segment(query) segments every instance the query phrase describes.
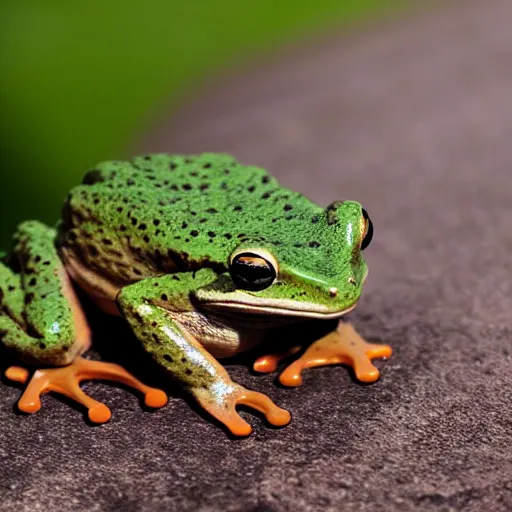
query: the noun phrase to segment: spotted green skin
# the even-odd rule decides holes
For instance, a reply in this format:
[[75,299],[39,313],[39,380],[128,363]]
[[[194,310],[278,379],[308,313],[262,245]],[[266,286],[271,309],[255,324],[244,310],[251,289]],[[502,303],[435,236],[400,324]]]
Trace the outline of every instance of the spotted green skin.
[[[261,168],[242,165],[229,155],[207,154],[188,156],[158,154],[135,158],[130,162],[106,161],[87,173],[82,184],[72,189],[66,200],[54,244],[48,244],[49,228],[37,223],[31,225],[31,243],[44,238],[43,257],[51,262],[55,285],[63,254],[72,254],[86,268],[115,286],[118,291],[116,305],[148,352],[152,354],[158,363],[191,390],[214,390],[220,371],[205,354],[203,349],[183,326],[187,315],[199,314],[200,332],[207,330],[210,336],[248,336],[251,330],[251,314],[241,322],[220,321],[215,314],[225,309],[231,317],[244,316],[244,308],[264,306],[264,316],[287,316],[291,310],[297,316],[341,314],[355,304],[360,296],[367,269],[360,249],[364,226],[361,206],[353,201],[336,202],[324,209],[301,195],[280,186],[276,180]],[[28,358],[62,364],[62,360],[49,354],[46,359],[29,339],[14,342],[13,322],[21,332],[31,331],[9,311],[21,312],[28,293],[34,293],[32,326],[54,324],[57,307],[59,326],[67,332],[62,345],[67,348],[74,335],[69,306],[62,315],[63,294],[53,293],[51,303],[41,287],[31,291],[24,268],[20,276],[2,264],[0,276],[0,286],[4,315],[0,314],[0,334],[4,334],[4,343]],[[243,249],[267,251],[279,265],[277,279],[267,288],[257,292],[237,290],[229,274],[230,255]],[[18,248],[14,252],[18,259],[25,260],[27,251]],[[6,292],[9,280],[16,280],[15,293]],[[47,326],[37,342],[50,335]]]

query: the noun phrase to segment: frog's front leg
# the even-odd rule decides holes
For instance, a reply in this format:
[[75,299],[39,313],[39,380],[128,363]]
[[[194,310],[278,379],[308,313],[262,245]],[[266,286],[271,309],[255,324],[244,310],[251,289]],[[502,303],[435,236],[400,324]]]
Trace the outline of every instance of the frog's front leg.
[[[248,390],[233,382],[226,371],[217,361],[185,327],[187,314],[193,312],[189,297],[192,291],[213,281],[218,276],[208,268],[194,273],[183,273],[144,280],[124,288],[118,296],[117,303],[121,311],[130,324],[135,334],[155,360],[188,390],[205,410],[226,426],[235,435],[248,435],[251,431],[250,425],[244,421],[236,411],[236,406],[242,404],[262,412],[270,423],[277,426],[286,425],[290,420],[290,413],[276,406],[266,395]],[[205,329],[208,329],[206,316],[204,317]]]
[[[301,357],[289,365],[279,377],[280,382],[287,386],[298,386],[302,384],[302,371],[307,368],[337,364],[345,364],[352,367],[358,380],[365,383],[375,382],[380,376],[379,370],[372,364],[372,360],[378,358],[389,358],[393,352],[390,346],[368,343],[357,333],[351,324],[340,321],[337,329],[311,344]],[[257,359],[253,367],[255,371],[264,372],[271,372],[275,370],[279,361],[297,351],[297,347],[293,347],[291,351],[274,355],[263,356]]]
[[[65,395],[87,407],[91,421],[101,423],[110,419],[110,409],[85,394],[79,387],[80,381],[96,379],[119,381],[140,391],[145,394],[147,404],[155,407],[164,405],[168,399],[162,391],[147,387],[118,365],[85,359],[80,356],[90,347],[90,331],[84,314],[68,277],[54,248],[55,230],[37,222],[26,222],[20,225],[15,235],[15,245],[13,257],[19,261],[21,275],[14,272],[7,266],[0,262],[0,338],[5,347],[14,353],[21,359],[38,367],[51,365],[55,368],[41,368],[35,371],[18,404],[19,409],[28,413],[35,412],[41,408],[40,395],[52,391]],[[6,372],[7,378],[22,383],[29,381],[29,371],[20,367],[10,367]]]

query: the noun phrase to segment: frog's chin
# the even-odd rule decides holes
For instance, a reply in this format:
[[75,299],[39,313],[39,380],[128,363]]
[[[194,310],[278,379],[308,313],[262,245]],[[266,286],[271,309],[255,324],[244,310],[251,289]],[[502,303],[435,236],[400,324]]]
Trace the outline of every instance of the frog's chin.
[[345,309],[333,311],[328,308],[323,306],[305,303],[299,303],[292,301],[277,301],[274,303],[270,301],[252,302],[245,302],[242,300],[227,300],[217,302],[213,301],[203,303],[203,306],[209,309],[214,309],[219,311],[243,314],[266,315],[289,317],[322,319],[326,320],[339,318],[353,310],[357,304],[357,300]]

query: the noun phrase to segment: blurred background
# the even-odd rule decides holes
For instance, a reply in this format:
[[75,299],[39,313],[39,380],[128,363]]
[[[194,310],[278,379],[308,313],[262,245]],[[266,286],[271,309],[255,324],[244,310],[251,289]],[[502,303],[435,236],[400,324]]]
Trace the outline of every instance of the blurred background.
[[61,203],[70,187],[78,183],[85,171],[99,161],[130,156],[136,140],[156,121],[163,110],[167,113],[199,89],[205,81],[240,66],[248,66],[249,61],[302,41],[357,28],[372,19],[392,16],[405,8],[408,3],[398,0],[261,0],[257,2],[232,0],[181,2],[169,0],[123,1],[3,0],[0,7],[0,148],[1,154],[0,191],[0,248],[7,250],[15,225],[23,219],[36,218],[53,224],[58,217]]

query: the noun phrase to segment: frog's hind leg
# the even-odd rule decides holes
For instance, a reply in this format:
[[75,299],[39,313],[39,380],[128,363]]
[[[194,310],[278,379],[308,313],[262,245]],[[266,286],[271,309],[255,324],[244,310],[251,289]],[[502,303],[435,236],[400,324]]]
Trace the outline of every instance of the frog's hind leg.
[[[345,364],[352,367],[358,380],[365,383],[375,382],[380,376],[379,370],[373,365],[372,360],[378,358],[389,358],[393,352],[390,346],[368,343],[357,333],[351,323],[339,322],[337,329],[311,344],[301,357],[289,365],[278,378],[281,384],[288,386],[298,386],[302,384],[302,371],[307,368],[337,364]],[[293,352],[260,357],[254,364],[254,370],[261,372],[270,372],[275,370],[280,359],[285,358]]]
[[[19,409],[30,414],[41,408],[40,395],[52,391],[68,396],[88,408],[90,421],[100,423],[110,419],[110,412],[107,407],[86,395],[79,387],[80,381],[95,379],[119,381],[144,393],[147,405],[158,407],[166,404],[167,398],[162,391],[147,387],[118,365],[85,359],[80,356],[90,347],[90,331],[83,311],[54,247],[55,230],[36,222],[26,222],[19,227],[15,237],[16,243],[14,253],[21,267],[21,273],[17,274],[0,262],[0,336],[4,345],[21,359],[38,366],[55,366],[51,368],[36,370],[18,403]],[[11,367],[5,373],[9,379],[22,383],[29,381],[29,371],[20,367]]]

